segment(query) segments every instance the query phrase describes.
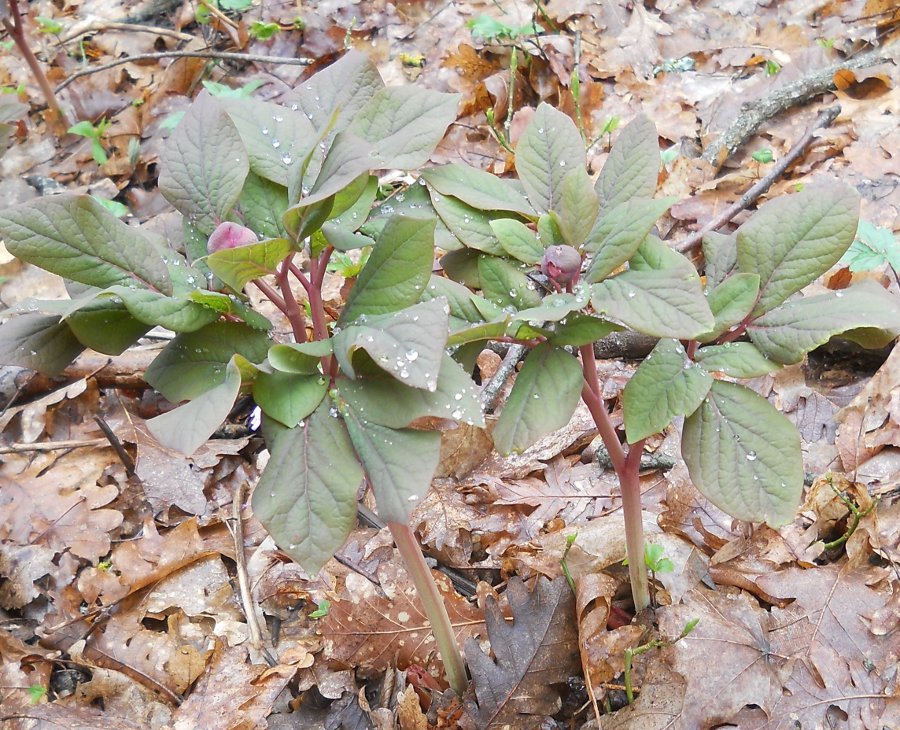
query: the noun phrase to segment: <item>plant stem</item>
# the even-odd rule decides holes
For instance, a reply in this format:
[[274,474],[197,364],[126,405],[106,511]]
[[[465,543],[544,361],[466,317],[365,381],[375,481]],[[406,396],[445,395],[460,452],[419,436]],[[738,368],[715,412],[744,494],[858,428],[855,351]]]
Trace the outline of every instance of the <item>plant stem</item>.
[[307,342],[306,325],[305,316],[298,304],[296,298],[291,290],[288,275],[290,272],[289,268],[293,258],[293,253],[282,262],[281,267],[277,275],[277,280],[284,299],[286,314],[291,325],[295,341],[299,343]]
[[445,606],[430,569],[426,563],[419,543],[412,530],[406,523],[388,522],[388,526],[408,572],[414,583],[416,590],[432,629],[438,651],[443,661],[449,684],[460,698],[465,692],[468,685],[464,662]]
[[18,5],[18,0],[9,0],[9,9],[12,22],[7,18],[2,18],[2,24],[14,41],[25,60],[36,82],[41,89],[53,117],[54,126],[58,126],[61,134],[69,127],[68,121],[58,102],[56,95],[45,74],[38,60],[32,51],[27,39]]
[[513,46],[511,50],[510,63],[509,95],[508,102],[507,113],[504,125],[505,146],[509,149],[511,142],[511,125],[515,109],[514,104],[514,100],[516,84],[516,79],[518,62],[517,57],[517,47]]
[[608,410],[603,402],[592,344],[579,347],[585,384],[582,390],[582,397],[592,416],[607,450],[620,483],[626,534],[626,554],[628,559],[632,593],[635,611],[639,612],[650,605],[649,585],[644,557],[644,544],[639,473],[643,440],[630,447],[627,457],[613,425]]

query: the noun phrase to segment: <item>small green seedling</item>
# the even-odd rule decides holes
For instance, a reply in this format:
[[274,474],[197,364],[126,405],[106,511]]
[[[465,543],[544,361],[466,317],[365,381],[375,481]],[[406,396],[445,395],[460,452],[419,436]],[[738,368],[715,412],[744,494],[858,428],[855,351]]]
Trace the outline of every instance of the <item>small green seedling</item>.
[[331,604],[327,599],[323,599],[317,603],[317,608],[309,614],[309,617],[313,619],[318,619],[323,618],[329,614]]
[[253,79],[240,87],[234,88],[222,83],[206,80],[202,81],[203,86],[212,96],[220,98],[233,98],[237,99],[246,98],[252,98],[253,92],[263,85],[263,81],[259,79]]
[[900,270],[900,243],[892,231],[886,228],[878,227],[865,220],[860,220],[854,241],[839,262],[848,266],[851,272],[868,271],[876,270],[886,264],[897,274]]
[[78,135],[86,138],[91,141],[91,150],[94,161],[99,165],[105,164],[109,159],[101,140],[111,122],[104,117],[99,123],[95,125],[87,119],[77,123],[68,129],[69,133]]
[[576,588],[574,579],[570,572],[567,562],[567,556],[572,546],[577,539],[578,533],[576,532],[566,537],[566,547],[560,561],[562,569],[571,590],[575,592]]
[[252,22],[248,31],[251,38],[262,41],[269,40],[282,29],[278,23],[261,21],[257,20]]
[[774,76],[779,73],[781,69],[781,65],[774,60],[768,58],[765,63],[765,71],[766,75],[770,77]]
[[656,639],[639,646],[626,649],[624,655],[624,681],[627,700],[628,704],[633,704],[634,700],[633,680],[632,673],[634,657],[647,652],[653,649],[671,646],[688,636],[696,627],[701,619],[695,618],[687,622],[678,637],[670,641],[661,639]]
[[28,689],[29,698],[32,704],[38,704],[47,697],[48,689],[42,685],[30,685]]
[[43,16],[36,18],[40,32],[53,35],[59,35],[64,31],[64,26],[55,19]]
[[765,148],[756,151],[751,155],[753,160],[761,164],[771,163],[774,159],[773,151],[769,148]]

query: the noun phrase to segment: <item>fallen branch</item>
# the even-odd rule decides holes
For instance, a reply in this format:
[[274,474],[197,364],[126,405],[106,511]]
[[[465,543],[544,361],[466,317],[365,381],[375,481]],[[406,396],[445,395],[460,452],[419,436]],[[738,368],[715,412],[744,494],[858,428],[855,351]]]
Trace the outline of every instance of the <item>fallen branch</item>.
[[158,60],[169,58],[195,58],[241,62],[262,63],[269,63],[285,65],[302,65],[307,66],[315,63],[313,59],[303,57],[293,58],[231,52],[209,51],[165,51],[150,53],[138,54],[117,59],[111,62],[77,72],[58,85],[55,90],[58,93],[79,78],[111,69],[124,64],[134,62]]
[[689,252],[700,244],[704,235],[719,228],[730,221],[739,213],[751,205],[770,188],[773,183],[782,176],[786,169],[803,154],[812,141],[817,130],[830,126],[840,113],[841,107],[837,105],[822,111],[813,123],[783,158],[778,161],[768,173],[742,195],[740,199],[715,218],[690,235],[675,244],[674,248],[681,252]]
[[169,28],[113,21],[91,21],[84,25],[75,26],[70,32],[60,38],[60,43],[64,45],[83,35],[111,31],[145,33],[172,38],[183,41],[190,41],[196,39],[193,35]]
[[717,169],[760,128],[764,122],[793,107],[807,102],[833,89],[835,73],[842,70],[854,70],[868,67],[893,60],[891,49],[894,43],[884,47],[872,50],[811,74],[795,82],[769,92],[764,98],[744,103],[737,119],[704,150],[702,157]]

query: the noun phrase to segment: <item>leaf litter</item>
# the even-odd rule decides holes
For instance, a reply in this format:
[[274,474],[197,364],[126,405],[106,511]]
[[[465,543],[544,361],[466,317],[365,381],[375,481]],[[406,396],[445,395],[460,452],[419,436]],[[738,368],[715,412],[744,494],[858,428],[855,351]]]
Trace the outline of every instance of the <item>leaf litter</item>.
[[[273,547],[251,515],[246,518],[245,543],[254,600],[274,662],[253,645],[237,590],[230,501],[239,482],[256,480],[259,466],[244,437],[215,442],[189,461],[156,445],[141,424],[156,411],[147,393],[99,390],[89,377],[10,407],[25,381],[16,373],[0,425],[5,446],[0,473],[0,663],[2,722],[11,727],[276,727],[302,716],[329,727],[591,726],[591,699],[611,710],[621,694],[624,651],[655,637],[672,642],[689,620],[701,619],[689,636],[635,657],[636,702],[603,719],[605,727],[884,727],[900,725],[897,683],[900,520],[898,516],[898,356],[896,351],[872,372],[850,357],[845,382],[836,384],[799,365],[757,380],[756,392],[777,402],[801,430],[807,468],[816,479],[794,522],[777,531],[733,521],[694,490],[682,468],[643,476],[649,541],[662,545],[676,570],[655,575],[657,610],[652,624],[632,623],[622,594],[624,550],[616,482],[583,453],[594,435],[584,414],[521,455],[500,460],[477,428],[445,451],[444,474],[414,516],[422,542],[435,561],[477,584],[477,604],[440,579],[460,641],[465,638],[473,685],[462,699],[444,689],[424,619],[385,532],[361,528],[318,576],[306,575]],[[324,66],[348,45],[369,51],[387,82],[463,92],[462,116],[433,155],[434,162],[461,160],[499,174],[514,167],[484,124],[488,108],[500,119],[511,102],[509,133],[514,144],[538,101],[545,100],[573,116],[572,75],[577,64],[587,135],[601,138],[591,151],[593,170],[608,156],[604,125],[642,110],[656,121],[663,145],[681,153],[661,173],[662,194],[680,197],[667,224],[677,231],[730,204],[765,170],[751,155],[764,147],[782,156],[806,124],[801,113],[773,120],[714,176],[690,151],[696,137],[719,134],[747,100],[760,99],[859,42],[897,34],[891,9],[863,0],[829,5],[812,17],[802,1],[777,4],[658,2],[652,9],[609,3],[449,3],[323,2],[303,6],[300,31],[294,4],[266,3],[259,18],[290,29],[267,41],[251,38],[247,16],[216,14],[208,30],[250,52],[309,56]],[[41,117],[4,104],[10,147],[0,162],[4,200],[23,199],[56,186],[124,201],[143,224],[166,226],[155,182],[168,128],[205,72],[203,61],[181,59],[123,66],[79,79],[64,92],[83,118],[112,121],[104,141],[110,161],[97,168],[85,143],[55,147]],[[900,199],[896,187],[896,68],[883,65],[844,77],[835,93],[845,112],[772,192],[803,184],[818,174],[838,174],[864,192],[862,218],[896,235]],[[26,19],[32,30],[38,13],[64,23],[68,55],[47,34],[32,33],[59,82],[84,64],[177,47],[178,36],[105,27],[144,7],[86,2],[72,12],[46,3]],[[236,88],[258,81],[267,100],[298,84],[302,67],[213,68],[212,79]],[[58,280],[14,263],[2,263],[0,297],[9,306],[29,296],[64,296]],[[31,81],[13,50],[0,54],[0,84],[13,91]],[[105,444],[93,416],[108,418],[137,469],[132,476],[115,445]],[[632,370],[611,360],[605,397],[615,398]],[[500,23],[501,35],[476,35],[466,22],[487,15]],[[174,32],[198,37],[193,8],[175,15]],[[843,547],[829,547],[849,529],[851,503],[863,516]],[[847,279],[892,277],[884,262],[875,272],[844,271]],[[509,74],[511,45],[530,61]],[[566,566],[575,581],[573,597],[560,561],[573,535]],[[165,13],[149,9],[144,22],[167,25]],[[77,444],[55,450],[30,450],[52,442]]]

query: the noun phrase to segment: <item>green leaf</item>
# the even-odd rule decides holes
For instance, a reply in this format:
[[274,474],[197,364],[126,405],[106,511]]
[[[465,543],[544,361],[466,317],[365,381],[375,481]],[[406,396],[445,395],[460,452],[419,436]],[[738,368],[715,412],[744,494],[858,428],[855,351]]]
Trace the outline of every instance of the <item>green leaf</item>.
[[351,378],[356,377],[352,361],[353,353],[359,349],[364,350],[380,368],[411,387],[434,391],[437,387],[437,378],[447,337],[449,320],[449,308],[445,300],[437,299],[415,305],[391,314],[366,316],[365,320],[358,318],[355,323],[335,333],[333,339],[334,353],[343,371]]
[[219,103],[204,91],[197,97],[172,135],[166,142],[162,152],[162,169],[159,180],[159,189],[165,198],[194,225],[208,235],[221,222],[225,220],[239,197],[249,170],[248,156],[237,127]]
[[237,292],[241,291],[248,282],[274,272],[279,264],[292,251],[292,245],[287,239],[279,238],[239,247],[219,250],[208,256],[207,263],[211,270],[225,283]]
[[207,390],[186,404],[147,421],[147,427],[161,445],[189,456],[204,444],[229,415],[240,389],[241,379],[240,370],[232,357],[228,362],[224,369],[220,383]]
[[33,369],[52,377],[62,372],[84,349],[67,324],[60,321],[60,316],[49,316],[37,313],[25,313],[12,318],[0,326],[0,363]]
[[142,288],[149,287],[165,293],[172,292],[169,273],[162,255],[149,237],[116,218],[90,196],[61,194],[29,202],[0,212],[0,232],[10,253],[22,260],[68,279],[95,287],[104,288],[117,284]]
[[346,540],[356,522],[357,507],[356,494],[364,477],[343,421],[330,415],[331,403],[325,400],[306,422],[294,428],[280,432],[271,443],[269,461],[252,497],[253,512],[279,546],[311,576],[315,576]]
[[565,178],[572,169],[585,166],[586,159],[583,141],[574,123],[568,116],[545,103],[541,103],[521,137],[515,151],[515,163],[518,174],[530,202],[538,212],[562,211],[563,183]]
[[285,425],[292,428],[316,409],[322,401],[327,391],[327,382],[320,374],[308,375],[301,375],[279,372],[270,373],[260,372],[255,378],[252,392],[255,401],[267,415]]
[[643,240],[635,253],[629,260],[629,269],[636,270],[683,270],[687,272],[695,272],[696,270],[692,262],[685,256],[672,249],[668,245],[653,234],[649,234]]
[[363,415],[344,404],[342,411],[353,445],[373,488],[379,515],[384,521],[406,523],[412,511],[429,489],[440,455],[440,433],[407,429],[391,429],[367,421]]
[[371,144],[374,151],[371,167],[383,169],[391,168],[414,169],[424,165],[450,125],[456,120],[460,95],[442,93],[413,86],[395,86],[380,89],[353,119],[350,130]]
[[543,342],[528,354],[492,434],[495,446],[500,453],[522,452],[543,436],[565,426],[576,408],[583,384],[582,370],[578,360],[562,349]]
[[83,345],[103,354],[119,355],[134,343],[150,329],[151,325],[136,320],[121,304],[106,300],[97,300],[67,317],[66,321],[72,332]]
[[269,363],[276,369],[286,373],[303,374],[319,373],[319,362],[321,358],[331,355],[333,351],[331,339],[320,340],[301,343],[277,344],[269,348],[268,357]]
[[714,232],[709,232],[703,236],[702,244],[708,288],[712,289],[722,283],[737,266],[737,233],[726,235]]
[[627,271],[592,286],[592,304],[596,313],[603,317],[611,317],[638,331],[657,337],[672,337],[680,339],[692,339],[709,330],[713,326],[714,318],[700,288],[700,278],[693,272],[664,270],[660,271]]
[[453,163],[427,168],[420,173],[429,186],[442,195],[454,197],[476,209],[515,212],[527,217],[535,217],[535,212],[522,194],[507,181],[487,172],[459,163]]
[[795,427],[767,401],[748,389],[732,383],[715,381],[707,397],[699,409],[685,420],[682,441],[682,453],[692,480],[699,490],[717,506],[738,519],[766,522],[774,528],[792,521],[802,493],[804,477],[799,435]]
[[521,310],[512,317],[512,321],[533,321],[537,322],[550,321],[555,322],[564,319],[571,313],[586,307],[589,301],[589,294],[580,286],[572,293],[562,292],[548,295],[543,298],[539,306]]
[[695,359],[706,371],[718,371],[732,377],[741,378],[749,378],[762,376],[781,369],[781,365],[766,358],[754,344],[747,342],[735,342],[722,345],[704,346],[697,351]]
[[503,251],[514,258],[526,264],[532,265],[538,263],[543,256],[544,246],[535,233],[523,223],[514,219],[497,219],[490,221],[490,227],[498,240]]
[[697,338],[701,341],[710,341],[725,333],[729,328],[742,322],[751,312],[757,300],[759,289],[759,277],[755,274],[733,274],[707,293],[707,301],[716,320],[711,331]]
[[216,322],[197,331],[176,336],[156,358],[145,373],[145,380],[172,402],[194,398],[224,381],[226,365],[236,353],[255,363],[260,363],[265,359],[269,343],[267,335],[244,324]]
[[896,271],[900,271],[900,244],[892,231],[886,228],[877,227],[865,220],[860,220],[855,239],[842,258],[840,262],[847,265],[852,272],[867,271],[875,270],[887,263]]
[[260,239],[286,238],[286,232],[282,223],[282,218],[288,207],[287,191],[284,186],[266,179],[251,172],[246,179],[240,199],[240,205],[244,218],[244,224],[258,235]]
[[635,198],[618,205],[601,214],[584,244],[584,250],[596,253],[587,274],[588,280],[593,283],[602,280],[634,255],[655,225],[657,220],[675,202],[675,198],[653,199]]
[[318,131],[326,129],[337,111],[337,118],[334,128],[335,133],[343,130],[384,85],[376,66],[366,54],[351,50],[334,63],[320,71],[284,95],[286,103],[298,105],[299,109]]
[[423,290],[430,280],[433,263],[433,237],[435,226],[435,220],[395,216],[386,225],[348,298],[340,319],[341,324],[354,321],[362,315],[381,314],[398,311],[414,304],[420,300]]
[[110,293],[120,297],[128,311],[135,319],[148,325],[158,325],[176,332],[192,332],[203,328],[220,317],[217,309],[194,302],[184,297],[169,297],[147,290],[117,286],[107,289]]
[[562,245],[566,243],[561,230],[559,218],[555,211],[551,211],[540,216],[537,226],[537,234],[541,244],[544,248],[555,245]]
[[596,317],[579,312],[574,312],[559,323],[549,340],[555,346],[579,346],[592,343],[613,332],[623,330],[621,326]]
[[353,134],[346,131],[336,135],[325,157],[318,175],[308,194],[304,193],[296,206],[303,207],[316,203],[338,193],[355,181],[372,167],[372,150],[369,144]]
[[220,99],[219,104],[225,110],[238,131],[247,154],[250,170],[260,177],[271,181],[286,188],[294,173],[317,140],[314,127],[304,114],[277,104],[253,99]]
[[523,272],[519,267],[507,260],[492,256],[481,256],[478,262],[478,270],[482,290],[485,298],[501,307],[512,307],[518,310],[541,306],[541,297],[535,289],[535,285]]
[[623,402],[624,420],[628,443],[633,443],[664,430],[675,416],[689,415],[696,410],[709,392],[713,379],[708,372],[687,358],[684,348],[676,339],[661,339],[640,365],[623,390]]
[[369,377],[356,381],[340,378],[336,384],[339,392],[360,416],[373,423],[392,428],[405,428],[417,419],[429,416],[455,420],[483,427],[484,420],[477,389],[465,371],[448,355],[444,355],[440,367],[437,388],[434,392],[410,387],[390,377]]
[[752,314],[759,315],[774,308],[822,274],[838,261],[853,241],[858,223],[859,197],[853,189],[842,183],[829,181],[806,186],[801,192],[776,198],[768,202],[737,230],[737,259],[740,272],[760,274],[760,298]]
[[501,320],[477,324],[470,327],[465,327],[452,333],[447,340],[447,346],[459,346],[474,342],[496,339],[507,335],[507,330],[509,326],[509,315]]
[[444,277],[432,275],[428,285],[423,293],[422,300],[428,301],[442,297],[446,299],[450,307],[451,328],[455,328],[464,324],[481,322],[484,318],[475,304],[475,300],[480,298],[463,285]]
[[596,189],[599,195],[602,210],[608,210],[633,198],[651,198],[656,190],[661,161],[656,128],[652,121],[641,113],[620,132],[596,182]]
[[859,328],[876,328],[886,331],[882,344],[886,344],[900,332],[900,302],[875,282],[864,281],[847,289],[792,301],[756,319],[747,329],[751,340],[766,356],[780,363],[789,364],[799,362],[806,353],[825,343],[833,336]]
[[473,289],[481,289],[481,284],[479,269],[479,264],[482,254],[474,250],[466,249],[460,249],[448,253],[440,258],[440,264],[447,276],[453,280]]
[[213,96],[221,98],[249,99],[252,95],[254,91],[264,84],[261,79],[254,79],[240,87],[234,88],[224,84],[204,79],[202,83],[205,89]]
[[507,220],[497,215],[480,210],[452,197],[432,193],[432,205],[446,227],[453,236],[466,247],[496,255],[503,255],[504,251],[500,244],[491,224],[496,220]]
[[559,224],[566,243],[574,247],[581,247],[585,242],[593,228],[599,209],[599,199],[589,175],[584,167],[577,167],[566,175],[563,182],[560,216]]

